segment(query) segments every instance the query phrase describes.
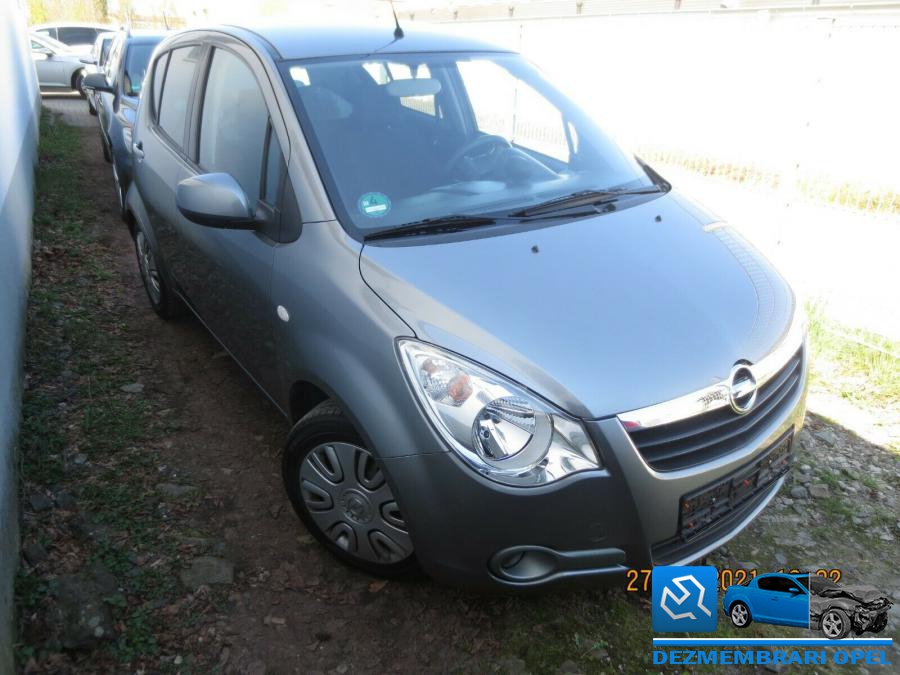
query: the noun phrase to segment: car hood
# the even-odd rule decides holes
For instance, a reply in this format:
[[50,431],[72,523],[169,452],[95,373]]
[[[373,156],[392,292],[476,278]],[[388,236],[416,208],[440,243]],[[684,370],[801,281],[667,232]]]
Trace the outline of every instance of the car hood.
[[521,383],[575,416],[597,418],[662,402],[724,380],[737,360],[757,361],[777,346],[789,327],[795,301],[789,287],[764,258],[730,228],[713,224],[715,219],[673,192],[630,208],[571,221],[546,221],[535,227],[500,227],[447,235],[411,237],[366,244],[361,253],[360,268],[365,282],[410,326],[418,338],[462,354]]
[[861,603],[866,604],[888,597],[881,591],[874,586],[858,584],[860,585],[845,585],[835,589],[828,589],[826,593],[820,594],[813,594],[819,597],[825,598],[848,597]]

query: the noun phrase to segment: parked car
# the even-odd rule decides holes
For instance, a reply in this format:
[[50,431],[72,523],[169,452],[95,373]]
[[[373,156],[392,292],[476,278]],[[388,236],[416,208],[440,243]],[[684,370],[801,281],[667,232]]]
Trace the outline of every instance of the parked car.
[[85,80],[85,86],[95,97],[104,158],[111,163],[120,209],[124,209],[124,198],[131,181],[132,169],[132,130],[142,86],[150,57],[155,47],[166,33],[121,31],[113,41],[103,73],[88,75]]
[[84,52],[90,51],[100,33],[114,31],[113,27],[98,24],[84,23],[72,23],[59,22],[39,24],[31,27],[31,31],[42,36],[51,38],[65,44],[75,51]]
[[[116,34],[115,32],[105,32],[98,35],[90,54],[89,62],[85,70],[86,74],[97,73],[104,73],[106,64],[111,47]],[[97,115],[96,101],[97,93],[94,91],[87,95],[88,108],[91,115]]]
[[83,85],[86,65],[84,61],[85,54],[73,51],[68,47],[50,38],[32,34],[30,38],[32,54],[40,87],[48,89],[77,91],[82,96],[86,95]]
[[727,588],[722,601],[723,610],[736,628],[745,628],[753,622],[808,628],[810,620],[809,574],[789,574],[771,573],[758,576],[741,585],[734,585]]
[[819,575],[809,575],[810,599],[810,629],[820,629],[824,636],[831,639],[841,639],[847,636],[852,630],[857,636],[867,631],[874,633],[881,633],[887,625],[889,611],[892,603],[886,594],[871,585],[841,585]]
[[648,165],[624,152],[548,78],[515,53],[464,37],[363,28],[280,27],[257,32],[233,27],[182,32],[160,43],[151,62],[133,136],[135,171],[125,206],[148,299],[164,319],[190,308],[293,424],[281,463],[286,491],[303,524],[339,559],[386,577],[420,567],[438,579],[484,587],[541,587],[569,581],[621,580],[627,568],[697,560],[735,535],[757,515],[781,487],[804,414],[807,368],[804,316],[784,278],[733,230],[679,194]]

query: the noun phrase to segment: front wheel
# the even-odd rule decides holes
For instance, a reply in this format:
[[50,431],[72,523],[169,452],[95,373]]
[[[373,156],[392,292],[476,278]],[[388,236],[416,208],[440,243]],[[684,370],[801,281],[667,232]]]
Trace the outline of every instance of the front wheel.
[[369,573],[384,577],[406,576],[417,569],[412,542],[402,512],[378,462],[339,407],[331,401],[325,401],[304,416],[291,431],[283,456],[282,471],[285,488],[296,512],[308,530],[336,557]]
[[744,628],[748,626],[752,623],[752,618],[749,609],[745,603],[738,601],[733,604],[730,611],[730,617],[734,626],[738,628]]
[[73,90],[77,92],[82,98],[86,98],[87,93],[83,86],[85,75],[83,71],[79,71],[79,73],[75,77],[73,83]]
[[823,616],[820,623],[820,628],[825,637],[832,639],[842,639],[849,634],[851,627],[849,618],[843,610],[835,608],[827,610]]

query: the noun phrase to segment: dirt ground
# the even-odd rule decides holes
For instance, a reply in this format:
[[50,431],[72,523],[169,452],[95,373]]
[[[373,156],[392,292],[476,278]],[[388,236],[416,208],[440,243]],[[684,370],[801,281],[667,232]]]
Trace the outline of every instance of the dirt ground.
[[[279,455],[289,425],[195,319],[162,322],[150,309],[140,282],[129,233],[117,216],[109,165],[103,161],[97,131],[88,124],[79,129],[82,189],[96,209],[89,227],[98,264],[112,277],[104,287],[105,315],[97,317],[97,333],[121,327],[127,371],[117,397],[141,405],[159,432],[124,444],[141,457],[142,489],[133,499],[152,505],[156,535],[149,545],[134,546],[123,569],[110,569],[120,588],[148,568],[166,571],[155,601],[144,601],[139,590],[102,597],[119,613],[141,601],[148,617],[149,646],[116,652],[106,642],[69,648],[50,637],[55,588],[27,603],[20,600],[23,672],[216,672],[249,674],[311,672],[359,673],[480,672],[633,672],[650,668],[650,614],[645,597],[622,589],[582,590],[535,599],[476,595],[440,586],[425,578],[386,583],[347,568],[330,557],[296,519],[281,485]],[[894,567],[899,537],[897,455],[812,415],[794,476],[762,518],[711,560],[722,567],[789,565],[844,567],[849,578],[881,586],[900,601],[900,581]],[[97,539],[91,531],[76,544],[67,543],[70,529],[90,530],[89,497],[77,487],[116,479],[99,455],[74,451],[74,471],[55,481],[26,480],[23,489],[25,572],[44,580],[85,569],[96,560],[93,547],[110,545],[129,550],[129,534],[111,525],[108,539]],[[837,544],[827,534],[855,524],[856,529]],[[826,498],[812,499],[809,488],[822,483],[830,492]],[[862,513],[854,503],[874,503],[864,522],[851,521]],[[28,560],[28,546],[40,541],[45,554]],[[33,495],[46,495],[55,505],[38,509]],[[134,624],[112,622],[115,632],[126,636]],[[899,619],[894,612],[888,629],[896,638]],[[36,277],[46,260],[36,253]],[[123,595],[126,609],[107,599]],[[828,462],[815,459],[827,451]]]

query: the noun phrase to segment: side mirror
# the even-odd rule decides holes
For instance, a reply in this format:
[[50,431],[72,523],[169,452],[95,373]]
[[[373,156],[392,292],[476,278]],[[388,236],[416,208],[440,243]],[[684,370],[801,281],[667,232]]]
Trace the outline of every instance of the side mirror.
[[204,226],[229,229],[255,229],[257,225],[246,195],[235,179],[228,173],[211,173],[188,178],[179,182],[176,191],[176,204],[180,212],[191,221]]
[[43,57],[44,60],[50,58],[54,53],[52,50],[46,47],[38,47],[32,49],[32,56],[38,56]]
[[96,60],[91,57],[83,57],[78,60],[87,65],[96,65]]
[[108,83],[104,74],[100,73],[91,73],[86,75],[83,81],[83,88],[100,92],[115,93],[113,88]]

